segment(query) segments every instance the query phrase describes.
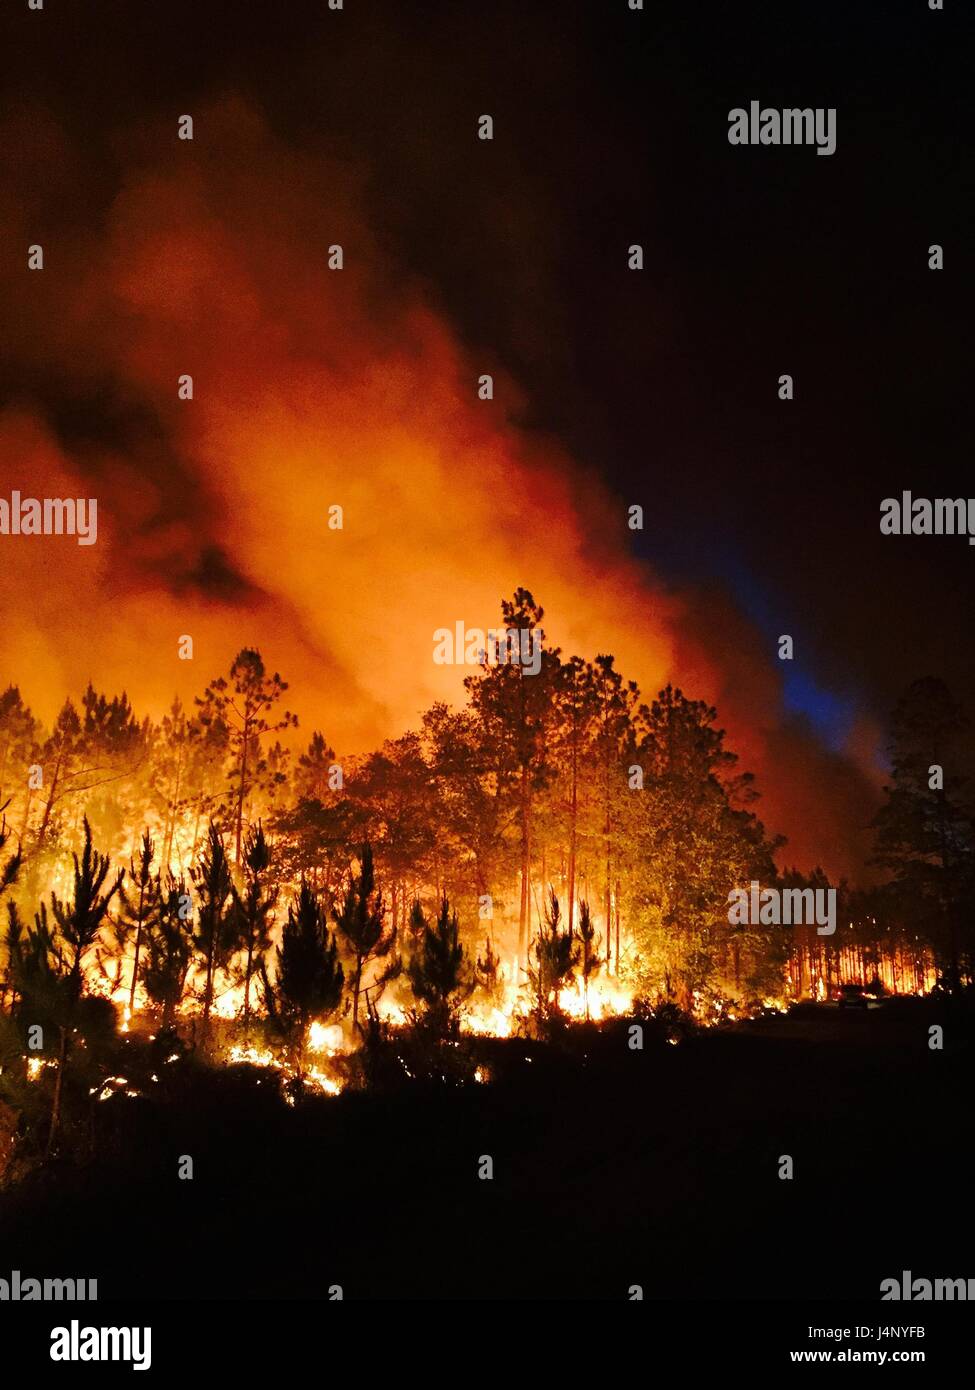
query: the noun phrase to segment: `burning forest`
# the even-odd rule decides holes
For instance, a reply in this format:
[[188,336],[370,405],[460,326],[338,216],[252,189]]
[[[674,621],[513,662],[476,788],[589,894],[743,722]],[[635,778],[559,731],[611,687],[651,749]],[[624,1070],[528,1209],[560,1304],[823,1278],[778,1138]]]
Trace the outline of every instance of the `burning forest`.
[[[292,0],[280,7],[216,0],[11,0],[0,13],[6,72],[0,126],[0,1340],[15,1326],[7,1303],[128,1301],[130,1310],[44,1328],[54,1361],[123,1360],[173,1379],[216,1364],[245,1383],[325,1346],[317,1313],[197,1319],[165,1306],[191,1300],[610,1300],[729,1305],[679,1333],[662,1312],[645,1342],[726,1377],[743,1332],[732,1299],[870,1299],[884,1289],[970,1287],[971,1056],[975,1040],[975,683],[970,482],[953,480],[970,329],[957,292],[967,223],[960,207],[960,5],[888,5],[881,24],[838,3],[663,6],[635,0]],[[774,1323],[753,1317],[749,1357]]]
[[[607,654],[587,659],[547,645],[542,607],[522,588],[501,605],[505,628],[532,637],[499,653],[480,648],[459,709],[438,701],[413,729],[366,755],[340,755],[318,729],[305,742],[288,704],[289,684],[248,647],[185,708],[178,697],[158,723],[91,685],[45,729],[13,684],[0,697],[6,925],[0,982],[5,1032],[2,1083],[30,1119],[7,1158],[49,1155],[86,1127],[90,1103],[137,1096],[189,1052],[210,1065],[268,1067],[288,1098],[367,1085],[378,1067],[449,1084],[484,1083],[491,1071],[478,1052],[480,1037],[554,1040],[570,1030],[641,1019],[660,1023],[673,1035],[784,1010],[801,998],[832,999],[851,983],[885,994],[923,994],[971,978],[970,941],[958,935],[950,897],[964,882],[929,838],[910,843],[910,833],[950,824],[952,859],[969,870],[970,823],[949,792],[918,787],[918,731],[911,746],[903,732],[920,713],[944,733],[962,720],[937,682],[908,692],[898,712],[897,776],[877,817],[877,849],[897,875],[870,891],[776,866],[786,847],[759,819],[759,792],[727,743],[714,709],[669,685],[647,703]],[[777,922],[757,909],[743,918],[728,906],[748,883],[804,901],[831,895],[840,917]],[[925,915],[911,910],[922,871],[936,881]],[[128,1080],[127,1051],[149,1066],[149,1083]],[[539,656],[535,667],[516,658],[529,648]]]

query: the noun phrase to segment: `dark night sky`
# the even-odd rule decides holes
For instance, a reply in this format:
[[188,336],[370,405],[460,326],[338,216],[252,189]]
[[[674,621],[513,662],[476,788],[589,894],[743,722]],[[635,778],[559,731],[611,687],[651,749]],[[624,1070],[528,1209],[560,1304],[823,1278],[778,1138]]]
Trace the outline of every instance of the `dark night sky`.
[[[10,82],[6,112],[25,102],[47,108],[77,132],[90,129],[88,165],[68,215],[90,221],[119,192],[108,132],[185,109],[222,90],[244,94],[288,145],[341,158],[363,171],[372,226],[397,263],[409,266],[470,348],[503,365],[524,391],[524,425],[554,434],[579,463],[647,512],[640,550],[673,585],[727,591],[764,636],[792,633],[801,659],[786,683],[786,706],[808,717],[824,744],[838,746],[859,712],[884,719],[898,692],[915,676],[939,673],[975,709],[970,619],[975,553],[962,539],[881,537],[879,501],[904,489],[930,497],[970,494],[970,317],[964,293],[971,231],[961,212],[973,170],[964,135],[970,78],[960,0],[933,14],[923,0],[668,5],[649,0],[646,14],[629,13],[623,0],[413,3],[349,0],[342,14],[328,14],[323,0],[291,0],[279,6],[212,0],[64,5],[49,0],[43,19],[8,4],[0,23]],[[837,153],[825,159],[810,149],[734,148],[727,142],[727,112],[754,99],[770,106],[836,106]],[[471,114],[493,113],[497,135],[484,160],[471,160]],[[625,269],[625,247],[642,242],[648,266],[641,276]],[[786,371],[796,378],[796,401],[777,400],[777,378]],[[946,270],[927,270],[927,245],[945,245]],[[702,601],[693,622],[721,625],[720,610]]]

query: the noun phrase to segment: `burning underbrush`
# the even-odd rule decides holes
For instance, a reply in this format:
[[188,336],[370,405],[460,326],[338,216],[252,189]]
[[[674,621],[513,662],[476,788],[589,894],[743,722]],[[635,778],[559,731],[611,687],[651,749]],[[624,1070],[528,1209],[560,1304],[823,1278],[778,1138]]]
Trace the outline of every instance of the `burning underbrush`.
[[348,1022],[311,1021],[298,1045],[285,1046],[268,1017],[212,1018],[204,1041],[199,1013],[183,1013],[173,1028],[163,1028],[150,1010],[130,1012],[103,999],[91,1000],[100,1026],[53,1035],[49,1052],[26,1053],[13,1020],[0,1014],[0,1073],[6,1096],[2,1180],[13,1181],[47,1159],[84,1163],[124,1142],[142,1122],[125,1118],[129,1110],[155,1112],[210,1105],[200,1097],[247,1095],[257,1105],[305,1106],[355,1092],[397,1093],[413,1089],[479,1087],[564,1066],[585,1067],[603,1055],[659,1047],[682,1040],[699,1026],[673,1004],[656,1008],[618,996],[620,1008],[612,1007],[607,993],[586,1019],[554,1003],[544,1018],[529,1010],[500,1014],[501,1023],[485,1008],[460,1012],[443,1031],[429,1015],[388,1002],[354,1031]]

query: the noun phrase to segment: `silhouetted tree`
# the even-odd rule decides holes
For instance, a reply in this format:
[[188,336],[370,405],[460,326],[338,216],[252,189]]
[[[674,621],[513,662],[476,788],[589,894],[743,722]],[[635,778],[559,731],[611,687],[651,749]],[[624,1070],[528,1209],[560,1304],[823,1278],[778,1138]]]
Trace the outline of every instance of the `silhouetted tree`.
[[496,894],[506,874],[506,835],[515,773],[514,751],[500,726],[500,715],[486,704],[478,718],[469,710],[455,711],[442,702],[434,705],[423,717],[422,725],[431,780],[431,795],[423,810],[427,820],[432,822],[432,859],[441,885],[450,885],[453,901],[468,897],[475,909],[482,894]]
[[193,930],[191,897],[185,881],[170,877],[164,886],[157,876],[156,894],[158,907],[148,927],[143,982],[148,998],[161,1012],[161,1030],[171,1031],[175,1028],[176,1014],[184,995],[187,975],[192,958],[195,943]]
[[72,899],[63,901],[51,893],[51,910],[62,939],[69,951],[69,968],[68,977],[73,996],[78,999],[83,991],[83,966],[85,957],[95,941],[109,908],[112,898],[121,890],[125,872],[121,868],[106,892],[105,887],[111,867],[109,857],[94,850],[91,828],[86,816],[84,820],[84,845],[81,858],[73,854],[74,871],[73,894]]
[[491,938],[486,938],[484,948],[484,956],[478,955],[475,965],[476,985],[491,1006],[500,1009],[504,995],[504,975],[500,958],[495,950]]
[[108,857],[94,850],[90,825],[84,818],[85,841],[81,857],[74,853],[74,879],[72,899],[63,901],[51,893],[51,921],[43,904],[35,918],[34,930],[22,931],[15,914],[11,912],[9,940],[22,1017],[34,1011],[44,1014],[48,1025],[56,1027],[59,1037],[58,1062],[48,1138],[48,1152],[53,1151],[59,1128],[63,1090],[73,1035],[99,1034],[110,1028],[114,1013],[106,1000],[83,1000],[85,958],[94,944],[113,897],[121,889],[124,873],[121,869],[106,891],[110,865]]
[[270,948],[270,919],[278,898],[278,888],[270,883],[271,855],[261,823],[248,834],[243,861],[244,887],[242,892],[234,884],[232,891],[245,951],[243,1018],[246,1029],[250,1018],[250,987],[255,965]]
[[29,765],[36,761],[36,751],[40,725],[24,702],[18,687],[12,685],[0,694],[0,801],[5,811],[15,798],[21,802],[20,837],[22,841],[26,838],[31,789],[27,773]]
[[[519,660],[499,660],[491,665],[486,656],[479,674],[464,680],[475,718],[504,738],[508,748],[506,762],[510,769],[510,789],[514,799],[517,824],[520,883],[518,958],[524,960],[529,935],[533,816],[535,799],[552,774],[552,735],[558,719],[557,691],[561,680],[559,650],[546,648],[541,623],[545,614],[528,590],[519,587],[512,599],[502,601],[503,629],[521,634],[540,646],[539,670],[534,674]],[[496,643],[496,654],[504,657]]]
[[695,992],[705,992],[724,958],[741,944],[727,920],[729,889],[756,879],[770,884],[777,877],[773,854],[782,842],[768,839],[751,806],[755,798],[749,774],[736,774],[737,756],[725,746],[723,731],[715,727],[716,711],[703,702],[688,700],[680,690],[668,685],[649,706],[639,710],[639,741],[633,761],[643,769],[644,785],[640,792],[627,792],[622,810],[629,857],[628,883],[635,916],[643,921],[638,936],[647,980],[663,981],[665,996],[678,998],[685,1009],[692,1009]]
[[333,779],[330,770],[335,763],[335,751],[328,743],[322,732],[315,730],[306,751],[299,755],[294,777],[294,788],[299,799],[315,800],[323,804],[327,803],[330,793],[336,789],[330,784]]
[[[369,964],[389,956],[396,939],[395,929],[386,930],[384,924],[385,915],[382,894],[376,888],[371,846],[367,843],[361,847],[359,873],[350,873],[350,879],[341,910],[333,913],[335,923],[352,961],[353,1027],[359,1028],[359,1002],[363,984],[363,972]],[[371,987],[379,989],[392,972],[385,972]]]
[[91,793],[111,785],[117,821],[122,799],[122,785],[136,774],[147,755],[150,741],[148,721],[137,720],[126,693],[110,698],[96,691],[89,682],[82,698],[80,714],[70,700],[66,701],[57,718],[53,732],[40,751],[40,761],[45,773],[46,798],[35,841],[36,851],[44,851],[55,832],[56,813],[64,803],[79,798],[83,807]]
[[419,902],[414,904],[413,920],[416,924],[416,943],[407,966],[407,974],[413,995],[421,1006],[420,1020],[438,1038],[456,1037],[459,1027],[459,1009],[472,992],[476,983],[470,970],[467,954],[460,940],[458,919],[445,894],[441,901],[437,919],[432,925],[426,920]]
[[202,1039],[204,1047],[208,1044],[210,1017],[213,1002],[216,973],[226,965],[236,943],[229,906],[232,892],[231,876],[222,837],[215,824],[210,822],[207,844],[199,863],[191,872],[199,904],[195,933],[195,945],[203,959],[205,974],[202,1019]]
[[[0,899],[15,884],[19,875],[23,860],[22,850],[18,844],[18,849],[5,860],[0,868]],[[7,801],[0,809],[0,856],[4,853],[10,837],[7,827],[6,817]]]
[[297,726],[297,716],[285,710],[275,721],[268,717],[289,686],[279,675],[267,676],[259,651],[246,647],[237,654],[230,668],[229,681],[221,676],[209,684],[202,698],[197,700],[200,721],[206,726],[217,720],[229,729],[235,784],[233,821],[235,842],[235,864],[241,864],[243,826],[245,804],[252,785],[264,772],[260,742],[264,735]]
[[581,951],[578,940],[561,928],[561,908],[554,889],[550,888],[549,901],[542,924],[529,952],[528,974],[534,999],[534,1011],[541,1025],[549,1024],[562,1013],[559,998],[560,991],[573,982],[575,969],[579,962]]
[[889,748],[893,782],[885,788],[886,800],[873,822],[877,833],[874,862],[891,872],[893,895],[902,910],[933,941],[945,985],[955,989],[973,973],[970,902],[975,885],[975,816],[966,772],[971,757],[966,748],[969,721],[942,681],[929,678],[912,683],[894,710]]
[[344,982],[344,973],[335,936],[329,934],[326,916],[318,899],[308,884],[303,883],[298,894],[289,905],[287,920],[283,928],[281,945],[276,950],[276,973],[273,983],[269,978],[264,959],[258,965],[264,1003],[271,1025],[285,1043],[301,1078],[303,1073],[307,1030],[311,1021],[321,1021],[334,1014],[341,1004]]
[[433,873],[439,824],[433,778],[425,757],[419,734],[409,733],[400,738],[384,742],[381,749],[365,758],[349,791],[362,811],[363,837],[368,839],[386,889],[386,905],[389,909],[393,928],[397,930],[406,916],[405,905],[416,890],[416,883],[430,880]]
[[597,974],[601,966],[599,951],[599,942],[591,915],[588,902],[584,899],[580,904],[578,934],[581,946],[581,955],[579,965],[584,987],[586,1020],[590,1019],[589,990],[590,980]]
[[133,941],[133,962],[129,993],[129,1013],[134,1011],[141,956],[146,933],[157,906],[154,890],[156,882],[152,870],[156,847],[147,828],[143,833],[138,863],[130,859],[130,892],[123,885],[120,890],[121,909],[118,915],[119,934],[118,943],[123,949],[130,937]]

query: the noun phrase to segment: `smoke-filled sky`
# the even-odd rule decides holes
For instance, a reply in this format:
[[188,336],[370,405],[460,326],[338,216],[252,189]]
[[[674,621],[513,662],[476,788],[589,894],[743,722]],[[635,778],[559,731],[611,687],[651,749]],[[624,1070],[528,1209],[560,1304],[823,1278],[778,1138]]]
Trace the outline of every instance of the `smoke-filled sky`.
[[[158,715],[177,689],[188,699],[246,643],[291,682],[288,704],[341,749],[363,749],[414,724],[434,697],[459,698],[464,670],[432,663],[434,628],[495,623],[501,598],[524,584],[545,607],[548,639],[588,657],[609,650],[649,696],[667,679],[716,704],[732,745],[758,777],[763,820],[790,840],[782,861],[861,876],[883,769],[884,724],[896,695],[916,676],[941,675],[975,708],[970,628],[974,552],[962,538],[880,536],[879,505],[887,495],[963,496],[967,370],[960,279],[967,272],[960,132],[964,76],[955,15],[904,2],[870,15],[828,3],[628,8],[626,1],[501,3],[291,0],[287,5],[76,0],[29,11],[25,0],[0,19],[8,82],[0,114],[4,177],[0,214],[0,495],[98,497],[99,542],[0,535],[0,681],[14,680],[44,718],[89,679]],[[728,145],[728,110],[751,102],[837,108],[837,153]],[[27,246],[43,245],[44,271],[27,271]],[[945,245],[945,270],[929,271],[927,247]],[[494,116],[494,141],[476,140],[480,114]],[[780,374],[794,375],[796,400],[778,400]],[[496,399],[478,400],[477,378],[492,373]],[[782,633],[796,641],[792,664],[776,658]],[[180,635],[194,636],[194,661],[177,660]],[[180,374],[193,375],[194,400],[176,398]],[[626,528],[631,505],[644,507],[643,533]],[[631,244],[644,246],[645,269],[627,269]],[[193,141],[176,138],[181,115],[194,117]],[[331,505],[344,507],[343,530],[327,527]],[[338,243],[345,268],[328,269],[328,246]]]

